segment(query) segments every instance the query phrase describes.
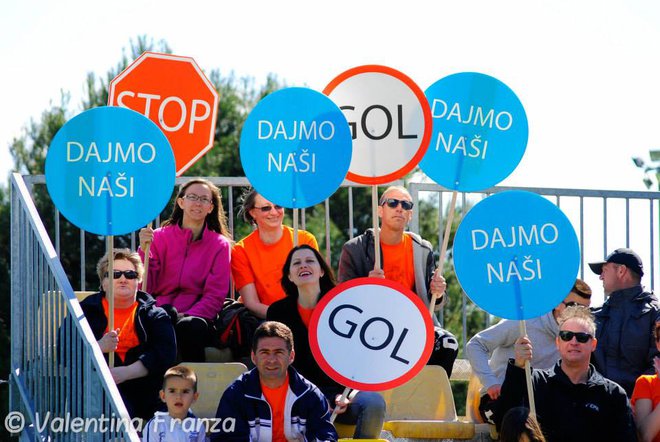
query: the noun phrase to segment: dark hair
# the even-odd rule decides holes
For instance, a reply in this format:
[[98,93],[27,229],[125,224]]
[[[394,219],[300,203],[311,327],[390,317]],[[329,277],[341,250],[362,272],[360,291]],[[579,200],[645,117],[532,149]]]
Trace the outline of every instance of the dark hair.
[[168,369],[164,375],[162,389],[165,390],[168,379],[175,377],[191,381],[193,384],[193,391],[197,393],[197,377],[194,371],[188,367],[183,365],[178,365]]
[[246,222],[252,225],[256,224],[255,220],[250,214],[251,209],[255,207],[256,203],[255,202],[256,196],[259,195],[255,188],[247,188],[241,196],[241,206],[237,214],[242,217]]
[[289,351],[293,351],[294,345],[293,336],[291,331],[288,326],[280,322],[274,321],[265,321],[255,330],[252,341],[252,351],[256,352],[259,340],[263,338],[272,337],[280,338],[284,340]]
[[[208,229],[231,239],[231,235],[227,226],[227,219],[223,207],[219,189],[211,182],[205,179],[196,178],[187,182],[181,186],[176,198],[177,200],[184,197],[188,188],[194,184],[199,184],[204,185],[211,191],[211,195],[213,207],[212,211],[205,218],[206,225]],[[176,225],[181,225],[183,217],[183,211],[176,200],[173,209],[169,219],[163,222],[161,226]]]
[[287,296],[293,296],[297,298],[298,294],[297,286],[288,278],[289,271],[293,256],[296,251],[305,249],[310,250],[313,252],[324,274],[320,279],[320,286],[321,292],[319,298],[336,286],[336,281],[332,270],[320,253],[314,248],[306,244],[293,247],[288,254],[282,269],[282,274],[281,285]]
[[530,442],[547,442],[535,417],[530,415],[528,407],[514,407],[507,411],[503,418],[499,438],[500,442],[519,442],[521,435],[525,434],[528,438]]
[[660,321],[656,322],[654,327],[653,334],[655,341],[659,341],[660,339]]
[[587,283],[580,279],[576,279],[575,283],[570,292],[572,292],[585,299],[591,299],[592,291],[590,287]]

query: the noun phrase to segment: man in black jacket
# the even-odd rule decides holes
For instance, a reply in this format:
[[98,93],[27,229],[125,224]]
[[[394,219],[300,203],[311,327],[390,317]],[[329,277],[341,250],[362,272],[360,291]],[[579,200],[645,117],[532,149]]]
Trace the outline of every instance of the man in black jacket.
[[[603,377],[590,363],[591,354],[597,346],[593,316],[586,307],[570,306],[559,317],[560,330],[556,342],[560,355],[560,360],[553,368],[546,370],[533,370],[532,379],[537,417],[543,431],[549,442],[615,441],[619,442],[636,441],[637,437],[630,404],[624,390],[617,384]],[[525,362],[532,359],[532,345],[527,337],[521,337],[515,343],[515,360],[510,360],[499,399],[502,405],[496,420],[499,427],[503,416],[510,408],[527,404],[527,393],[524,369]]]
[[610,295],[602,306],[594,310],[597,329],[596,334],[599,344],[592,356],[592,360],[596,368],[606,377],[620,384],[631,397],[636,379],[643,374],[654,374],[653,357],[658,354],[653,336],[654,325],[660,318],[660,307],[654,294],[643,289],[641,279],[644,274],[642,260],[632,249],[620,248],[611,253],[604,261],[588,264],[593,272],[599,275],[602,281],[605,295]]

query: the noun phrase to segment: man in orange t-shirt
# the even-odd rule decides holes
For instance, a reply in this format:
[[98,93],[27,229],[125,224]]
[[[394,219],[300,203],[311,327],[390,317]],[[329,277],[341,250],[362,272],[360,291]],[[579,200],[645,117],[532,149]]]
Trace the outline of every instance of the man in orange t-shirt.
[[[391,186],[384,191],[379,202],[378,213],[381,223],[379,235],[381,254],[378,267],[375,263],[375,241],[373,229],[369,229],[363,234],[356,237],[344,244],[340,258],[338,273],[338,280],[342,282],[361,277],[369,277],[382,278],[397,282],[415,293],[428,305],[432,295],[436,295],[437,302],[435,308],[439,309],[445,302],[446,283],[440,271],[436,271],[432,245],[417,234],[404,230],[412,218],[413,210],[413,203],[411,195],[403,186]],[[434,351],[429,362],[434,365],[441,365],[450,377],[458,349],[457,340],[451,333],[441,328],[435,314],[433,318],[436,326]]]
[[338,437],[335,429],[330,420],[331,414],[327,400],[317,387],[299,374],[291,365],[295,357],[292,332],[286,325],[275,321],[268,321],[261,324],[254,333],[251,357],[256,367],[241,376],[230,385],[221,398],[216,415],[224,424],[218,426],[218,432],[211,435],[211,441],[263,441],[283,442],[291,440],[337,441]]
[[[267,200],[254,190],[250,190],[243,198],[243,204],[241,210],[244,219],[251,224],[256,226],[256,230],[236,243],[232,250],[231,263],[232,275],[235,286],[239,293],[244,304],[252,313],[260,318],[266,318],[266,312],[269,305],[278,300],[284,298],[285,294],[281,286],[282,268],[289,252],[294,247],[294,232],[292,228],[283,225],[284,208]],[[307,244],[318,250],[318,245],[314,236],[307,231],[298,230],[298,245]]]

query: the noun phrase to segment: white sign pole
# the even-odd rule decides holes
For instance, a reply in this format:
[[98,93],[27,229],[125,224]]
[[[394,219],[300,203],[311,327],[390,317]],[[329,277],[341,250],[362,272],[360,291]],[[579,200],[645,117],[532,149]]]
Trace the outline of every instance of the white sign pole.
[[380,237],[379,233],[378,202],[378,186],[374,185],[372,188],[372,205],[373,227],[374,232],[375,254],[374,270],[381,270],[380,257]]
[[[143,292],[147,292],[148,284],[147,284],[149,264],[149,255],[150,251],[151,241],[150,241],[146,243],[146,246],[143,251],[144,253],[144,260],[143,267],[144,265],[143,279],[141,289]],[[153,223],[151,221],[147,227],[151,230],[153,226]]]
[[[106,295],[109,307],[108,330],[113,332],[114,328],[114,260],[113,235],[106,235],[106,246],[108,257],[108,268],[107,266],[108,289]],[[109,352],[109,359],[108,364],[110,368],[114,368],[114,351]]]
[[[531,376],[531,370],[530,361],[526,359],[525,364],[525,372],[529,403],[530,412],[530,416],[536,417],[534,394]],[[526,322],[523,320],[519,321],[521,337],[527,336],[526,327]]]
[[[440,254],[438,265],[435,271],[442,273],[444,265],[445,258],[452,226],[456,203],[457,197],[457,191],[453,191],[452,198],[450,205],[443,240],[443,244],[441,249]],[[437,296],[433,293],[430,301],[429,310],[432,317],[434,313],[435,304]]]

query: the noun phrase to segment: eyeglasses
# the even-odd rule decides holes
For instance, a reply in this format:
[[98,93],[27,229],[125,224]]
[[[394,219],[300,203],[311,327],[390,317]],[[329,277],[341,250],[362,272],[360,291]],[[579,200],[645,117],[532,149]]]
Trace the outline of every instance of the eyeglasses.
[[[115,279],[119,279],[123,275],[126,279],[131,280],[136,279],[138,278],[138,274],[136,271],[132,270],[118,271],[120,270],[114,270],[113,273],[113,278]],[[104,277],[108,277],[108,272],[104,273]]]
[[260,207],[255,206],[254,209],[260,210],[262,213],[266,213],[270,212],[273,208],[277,211],[279,211],[283,209],[283,207],[279,205],[268,205]]
[[573,301],[568,302],[562,301],[562,305],[563,303],[566,307],[570,307],[579,306],[582,305],[578,303]]
[[587,333],[579,332],[563,331],[562,329],[559,333],[560,339],[566,342],[569,342],[575,337],[578,343],[585,343],[594,337],[592,335]]
[[401,200],[393,198],[387,198],[380,204],[382,205],[386,205],[391,208],[396,208],[400,203],[403,210],[409,211],[412,210],[414,203],[410,201],[405,200]]
[[199,202],[206,205],[212,203],[211,199],[205,196],[201,196],[194,194],[191,193],[184,196],[182,198],[186,199],[192,202]]

